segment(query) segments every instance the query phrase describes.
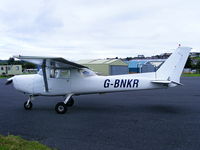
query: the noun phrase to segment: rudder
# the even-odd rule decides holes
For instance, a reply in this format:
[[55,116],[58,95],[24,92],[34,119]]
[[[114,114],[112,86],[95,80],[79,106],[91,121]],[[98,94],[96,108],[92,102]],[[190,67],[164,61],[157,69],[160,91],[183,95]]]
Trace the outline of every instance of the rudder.
[[191,48],[189,47],[178,47],[171,55],[163,64],[156,72],[156,80],[167,80],[179,83],[180,81],[180,77],[182,73],[184,67],[190,52]]

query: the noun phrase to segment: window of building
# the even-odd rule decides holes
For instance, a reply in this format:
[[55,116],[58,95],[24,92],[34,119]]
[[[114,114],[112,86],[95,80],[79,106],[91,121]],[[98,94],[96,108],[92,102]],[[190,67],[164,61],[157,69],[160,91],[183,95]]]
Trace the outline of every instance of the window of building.
[[4,67],[1,67],[1,70],[4,70]]
[[19,66],[16,66],[16,70],[19,70]]

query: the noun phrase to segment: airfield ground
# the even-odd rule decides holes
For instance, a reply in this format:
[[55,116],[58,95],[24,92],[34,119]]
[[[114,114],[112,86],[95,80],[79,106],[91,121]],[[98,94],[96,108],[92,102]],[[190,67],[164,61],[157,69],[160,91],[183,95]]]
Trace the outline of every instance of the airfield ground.
[[89,95],[74,97],[76,101],[74,106],[70,108],[68,113],[61,115],[55,113],[54,108],[55,104],[63,99],[62,97],[37,97],[33,104],[33,110],[27,111],[23,109],[23,104],[27,97],[13,89],[13,87],[4,85],[6,79],[0,79],[0,134],[6,135],[10,134],[17,135],[30,140],[36,140],[51,147],[63,150],[67,149],[72,150],[131,150],[135,149],[140,150],[190,150],[199,149],[200,145],[200,77],[184,77],[181,79],[184,86],[174,88],[158,90],[151,90],[131,92],[117,93],[102,95]]

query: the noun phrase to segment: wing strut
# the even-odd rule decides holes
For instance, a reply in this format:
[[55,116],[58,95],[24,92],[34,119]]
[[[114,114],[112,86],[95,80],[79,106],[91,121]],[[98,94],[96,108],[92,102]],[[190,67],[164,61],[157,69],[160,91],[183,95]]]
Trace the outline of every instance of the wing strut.
[[49,91],[47,78],[46,69],[46,59],[44,59],[42,65],[43,79],[44,79],[45,91],[48,92]]

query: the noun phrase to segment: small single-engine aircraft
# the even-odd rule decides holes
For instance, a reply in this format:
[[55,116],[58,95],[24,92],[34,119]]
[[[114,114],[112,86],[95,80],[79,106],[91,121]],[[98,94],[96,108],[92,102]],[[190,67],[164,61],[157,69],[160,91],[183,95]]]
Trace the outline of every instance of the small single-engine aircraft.
[[185,64],[189,54],[191,48],[187,47],[178,47],[156,72],[145,73],[131,74],[122,75],[104,76],[100,76],[96,75],[93,71],[86,67],[82,65],[72,62],[66,60],[62,58],[54,57],[19,56],[14,56],[14,58],[20,59],[24,61],[30,62],[35,64],[41,66],[40,70],[37,74],[31,75],[17,75],[8,79],[6,84],[13,83],[14,87],[18,90],[29,96],[29,100],[24,103],[24,107],[27,111],[32,108],[32,100],[37,96],[64,96],[65,98],[63,102],[59,102],[55,107],[56,112],[62,114],[66,112],[68,107],[72,106],[74,103],[72,96],[76,95],[91,94],[100,93],[98,94],[124,91],[154,89],[172,87],[179,85],[183,85],[180,82],[180,77]]

